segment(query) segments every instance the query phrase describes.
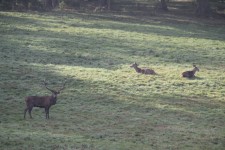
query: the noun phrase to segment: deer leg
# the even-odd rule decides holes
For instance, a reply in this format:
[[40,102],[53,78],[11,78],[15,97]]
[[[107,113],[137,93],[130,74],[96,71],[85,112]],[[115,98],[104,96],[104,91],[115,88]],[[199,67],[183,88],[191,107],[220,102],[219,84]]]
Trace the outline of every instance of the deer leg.
[[47,119],[49,119],[49,108],[45,108],[46,118]]
[[47,108],[45,108],[46,120],[47,118]]
[[48,110],[48,113],[47,114],[49,120],[49,108]]
[[24,113],[24,120],[26,117],[26,113],[28,109],[29,108],[25,108]]
[[28,108],[30,118],[32,119],[31,110],[32,112],[32,107],[30,108]]

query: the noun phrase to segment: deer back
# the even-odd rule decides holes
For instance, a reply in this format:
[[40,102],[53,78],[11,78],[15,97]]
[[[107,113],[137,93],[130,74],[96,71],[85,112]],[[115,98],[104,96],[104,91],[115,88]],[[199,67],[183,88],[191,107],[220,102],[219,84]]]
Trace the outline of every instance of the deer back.
[[56,102],[56,98],[55,98],[52,96],[30,96],[26,98],[26,103],[28,107],[48,107],[55,104]]
[[137,73],[148,74],[156,74],[154,70],[146,68],[139,68],[137,63],[136,62],[129,67],[133,67],[136,71]]
[[150,69],[143,69],[145,70],[145,74],[156,74],[154,70]]
[[183,78],[184,77],[186,77],[190,78],[194,76],[194,72],[192,71],[186,71],[182,73]]

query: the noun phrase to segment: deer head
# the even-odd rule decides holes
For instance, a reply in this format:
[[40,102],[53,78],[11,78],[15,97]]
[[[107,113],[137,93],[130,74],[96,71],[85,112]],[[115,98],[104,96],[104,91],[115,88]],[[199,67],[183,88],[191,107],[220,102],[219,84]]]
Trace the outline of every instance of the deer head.
[[64,89],[66,84],[66,80],[65,80],[63,85],[59,90],[55,90],[51,89],[48,87],[46,86],[48,85],[46,81],[47,80],[44,80],[44,84],[45,88],[52,92],[53,97],[57,97],[58,94],[60,94],[60,92]]
[[138,65],[135,61],[130,67],[136,68]]
[[196,71],[200,71],[198,67],[194,64],[193,65],[194,69],[192,70]]

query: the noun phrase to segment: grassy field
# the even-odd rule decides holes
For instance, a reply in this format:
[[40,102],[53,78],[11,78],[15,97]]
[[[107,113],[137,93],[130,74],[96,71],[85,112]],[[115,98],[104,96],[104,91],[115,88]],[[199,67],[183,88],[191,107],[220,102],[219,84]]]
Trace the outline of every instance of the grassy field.
[[[222,150],[225,146],[225,46],[225,26],[207,22],[204,23],[184,18],[176,20],[170,18],[144,17],[127,16],[108,14],[62,13],[31,13],[0,12],[0,135],[0,149],[19,150],[49,149],[56,150],[66,149],[97,150],[160,150],[176,149],[205,150]],[[25,106],[24,98],[29,95],[47,95],[51,94],[41,85],[44,79],[48,80],[50,88],[59,88],[64,80],[68,80],[65,90],[59,95],[57,103],[50,110],[50,119],[46,121],[44,110],[37,108],[33,109],[33,119],[23,119],[23,113]],[[135,61],[142,66],[153,68],[159,75],[149,76],[136,73],[129,65]],[[201,69],[194,79],[181,78],[181,72],[192,69],[193,62]]]

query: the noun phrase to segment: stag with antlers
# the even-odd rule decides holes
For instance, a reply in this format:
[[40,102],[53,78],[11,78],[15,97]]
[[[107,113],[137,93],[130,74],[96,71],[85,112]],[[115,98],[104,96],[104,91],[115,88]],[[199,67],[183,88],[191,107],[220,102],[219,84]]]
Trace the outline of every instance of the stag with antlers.
[[29,96],[25,98],[26,106],[25,110],[24,111],[24,120],[26,117],[26,113],[28,110],[30,118],[32,118],[31,112],[34,106],[35,107],[45,108],[46,119],[49,119],[49,110],[51,106],[56,104],[57,99],[57,95],[61,93],[60,92],[65,88],[66,80],[64,83],[62,87],[58,90],[53,90],[47,87],[47,84],[45,80],[44,79],[44,84],[45,88],[49,90],[50,92],[51,90],[52,95],[50,96]]

